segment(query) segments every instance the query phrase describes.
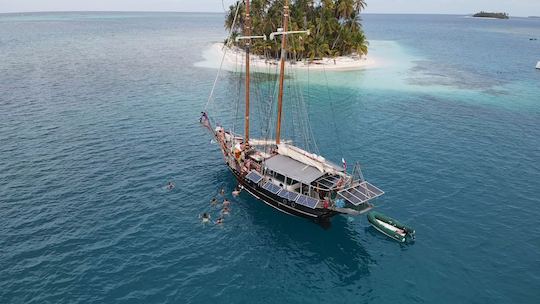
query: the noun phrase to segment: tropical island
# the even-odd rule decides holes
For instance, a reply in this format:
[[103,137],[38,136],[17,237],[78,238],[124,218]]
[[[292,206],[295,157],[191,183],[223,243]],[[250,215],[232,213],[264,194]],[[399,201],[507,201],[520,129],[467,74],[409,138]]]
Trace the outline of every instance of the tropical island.
[[481,11],[481,12],[474,14],[473,17],[484,18],[488,18],[505,19],[509,19],[509,17],[508,13],[500,12],[489,12]]
[[[290,2],[290,14],[289,31],[310,30],[310,35],[300,35],[288,36],[288,60],[299,61],[307,59],[311,62],[347,56],[355,56],[359,59],[368,53],[368,42],[362,29],[360,13],[366,6],[365,0],[324,0],[320,1],[304,0],[299,0]],[[271,0],[252,0],[250,7],[252,27],[252,35],[264,35],[268,36],[282,26],[283,1]],[[245,11],[244,2],[239,2],[235,5],[231,5],[225,19],[225,28],[232,31],[233,36],[244,35]],[[251,52],[262,57],[277,59],[280,57],[280,44],[273,41],[257,39],[252,41]],[[233,48],[244,49],[243,42],[233,42]],[[239,15],[234,23],[237,10]]]

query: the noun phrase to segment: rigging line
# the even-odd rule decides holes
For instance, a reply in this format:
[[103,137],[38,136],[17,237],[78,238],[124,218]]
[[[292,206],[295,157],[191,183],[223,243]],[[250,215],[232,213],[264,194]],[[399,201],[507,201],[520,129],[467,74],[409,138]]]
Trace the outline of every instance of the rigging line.
[[[297,99],[297,95],[295,99],[295,91],[292,90],[294,84],[292,76],[294,78],[292,67],[292,63],[288,62],[289,67],[287,70],[287,75],[289,79],[286,86],[289,98],[287,98],[287,102],[286,106],[290,109],[290,121],[291,137],[296,143],[297,139],[296,135],[297,113],[297,109],[295,109]],[[288,122],[284,114],[282,118],[284,122]],[[283,131],[287,131],[285,127]],[[285,110],[284,113],[288,113]],[[283,126],[286,127],[286,125]]]
[[[240,95],[241,91],[241,84],[242,80],[241,73],[238,69],[238,54],[237,52],[235,59],[235,69],[236,67],[235,73],[240,76],[238,76],[238,80],[236,83],[236,92],[237,90],[235,105],[235,114],[233,120],[233,126],[232,130],[234,134],[236,131],[236,125],[238,124],[239,116]],[[240,65],[240,70],[243,70],[243,61]]]
[[[302,88],[298,77],[299,73],[298,70],[291,69],[293,74],[293,78],[298,81],[294,81],[294,92],[298,97],[296,108],[296,112],[299,122],[298,127],[302,134],[302,138],[300,138],[304,140],[305,149],[318,154],[320,153],[313,133],[311,130],[311,126],[306,104]],[[296,56],[294,60],[297,60]]]
[[255,80],[253,85],[255,89],[254,91],[256,96],[256,102],[258,114],[259,130],[259,135],[262,139],[262,134],[264,127],[265,122],[263,121],[265,120],[264,113],[265,113],[264,108],[263,99],[264,101],[264,81],[262,73],[258,72],[257,71],[254,75],[254,80]]
[[328,78],[326,73],[326,69],[323,64],[323,73],[325,77],[326,83],[326,88],[328,96],[328,99],[330,102],[332,116],[332,120],[336,134],[338,141],[338,147],[340,151],[342,158],[343,156],[343,149],[342,145],[341,138],[336,122],[336,118],[334,106],[335,106],[329,90],[329,85]]
[[303,97],[303,105],[302,109],[306,118],[305,122],[306,128],[306,133],[309,134],[309,138],[311,139],[311,143],[313,144],[314,150],[315,153],[320,154],[320,151],[312,129],[311,121],[309,118],[308,104],[305,101]]
[[310,122],[309,116],[306,108],[306,104],[302,88],[300,85],[300,82],[298,82],[296,87],[299,97],[299,104],[298,106],[299,110],[299,114],[301,118],[300,123],[301,121],[301,126],[307,150],[309,150],[312,152],[318,153],[317,149],[313,144],[313,150],[310,144],[315,141],[313,134],[309,130],[308,126]]
[[[304,112],[304,100],[303,95],[301,91],[300,85],[300,81],[296,81],[295,84],[295,90],[298,97],[297,106],[298,119],[299,123],[299,128],[302,134],[302,138],[304,142],[305,151],[306,150],[311,151],[310,144],[309,146],[310,138],[310,137],[307,131],[306,126],[306,122],[308,119]],[[295,77],[297,77],[298,73],[296,73]]]
[[307,100],[308,98],[307,104],[305,101],[305,107],[306,115],[308,118],[307,124],[308,124],[309,131],[312,137],[312,142],[314,147],[317,154],[320,154],[320,152],[317,145],[315,137],[311,129],[311,123],[309,120],[309,112],[308,108],[309,106],[309,102],[311,101],[310,80],[310,65],[306,58],[304,58],[304,62],[307,63]]
[[269,110],[271,103],[271,98],[270,94],[271,92],[269,88],[272,82],[269,80],[269,76],[265,73],[268,73],[268,67],[265,67],[263,72],[259,76],[259,82],[260,80],[259,87],[260,91],[258,92],[261,94],[260,99],[260,107],[259,107],[261,119],[260,125],[261,129],[261,139],[267,136],[269,125],[268,121],[270,120]]
[[224,45],[223,50],[223,54],[220,65],[211,90],[210,95],[204,108],[205,113],[210,103],[213,99],[213,95],[219,78],[228,49],[227,45],[232,37],[233,31],[235,27],[240,7],[239,1],[237,1],[236,6],[237,6],[234,19],[233,18],[233,23],[229,31],[229,34],[225,44]]
[[293,70],[293,66],[291,61],[290,66],[290,70],[291,78],[290,82],[292,83],[291,88],[291,95],[296,97],[291,100],[291,108],[293,109],[292,113],[293,133],[298,129],[298,139],[299,143],[302,139],[304,147],[303,148],[307,150],[306,139],[303,132],[302,127],[302,116],[300,110],[300,102],[301,96],[298,91],[298,87],[297,74],[295,70]]
[[[317,141],[314,135],[308,109],[309,104],[307,103],[303,93],[304,91],[303,87],[298,82],[296,88],[298,90],[298,94],[300,98],[298,108],[299,106],[299,112],[301,119],[301,128],[304,136],[305,144],[308,150],[317,154],[320,154],[320,150],[317,144]],[[310,67],[309,63],[304,57],[304,61],[307,65],[307,86],[308,100],[310,100],[311,93],[310,86]]]

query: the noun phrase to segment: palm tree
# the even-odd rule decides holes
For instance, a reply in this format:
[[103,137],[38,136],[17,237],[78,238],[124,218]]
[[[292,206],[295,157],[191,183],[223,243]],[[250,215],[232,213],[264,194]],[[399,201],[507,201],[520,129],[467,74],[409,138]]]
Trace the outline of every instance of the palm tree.
[[355,10],[355,1],[353,0],[339,0],[336,11],[336,17],[343,19],[349,19]]
[[[236,32],[242,28],[243,24],[244,17],[245,15],[244,4],[239,1],[235,4],[229,6],[229,10],[226,15],[225,20],[225,29],[227,30],[231,30],[234,32]],[[232,28],[234,20],[238,6],[240,6],[237,17],[236,24],[233,26],[236,28]]]
[[361,27],[360,23],[361,19],[358,13],[353,13],[350,18],[346,20],[345,25],[347,27],[353,32],[359,32],[361,31]]
[[354,36],[353,41],[354,45],[354,49],[358,55],[366,55],[368,52],[368,47],[369,43],[366,39],[364,34],[360,32]]
[[354,7],[356,12],[358,13],[363,10],[367,7],[365,0],[354,0]]
[[[290,30],[297,30],[311,29],[311,36],[289,36],[288,50],[293,58],[308,57],[312,60],[327,56],[347,55],[353,53],[366,54],[368,44],[361,27],[360,11],[365,8],[366,4],[365,0],[297,0],[290,3]],[[251,0],[251,12],[253,35],[269,34],[282,26],[283,0]],[[242,34],[244,26],[245,13],[245,6],[244,1],[239,1],[230,7],[225,19],[225,28],[233,31],[233,36]],[[280,44],[270,41],[253,40],[252,45],[252,51],[257,54],[270,56],[274,58],[280,58]],[[232,25],[238,7],[239,8],[236,24]],[[238,47],[244,47],[241,43]]]
[[330,50],[330,48],[328,44],[325,40],[323,36],[319,35],[315,37],[314,37],[310,44],[308,46],[308,51],[307,55],[310,59],[310,61],[314,61],[315,59],[319,59],[324,57],[329,54]]

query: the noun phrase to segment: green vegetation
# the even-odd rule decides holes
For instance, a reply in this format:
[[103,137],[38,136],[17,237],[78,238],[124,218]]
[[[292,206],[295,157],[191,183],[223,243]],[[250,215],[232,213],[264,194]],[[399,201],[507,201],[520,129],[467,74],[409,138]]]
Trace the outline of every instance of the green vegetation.
[[[310,30],[311,35],[292,35],[288,37],[288,59],[300,60],[308,57],[311,61],[325,57],[335,57],[356,54],[362,55],[368,53],[368,44],[360,23],[360,13],[366,6],[365,0],[292,0],[290,4],[290,18],[289,31],[304,30]],[[252,22],[252,35],[270,34],[282,26],[283,1],[273,0],[252,0],[250,7]],[[251,51],[256,54],[278,59],[280,55],[280,44],[273,41],[265,41],[257,39],[252,41]],[[226,29],[232,28],[237,5],[241,5],[236,24],[232,30],[234,35],[243,35],[245,12],[244,2],[230,6],[225,22]]]
[[473,17],[492,18],[505,19],[509,19],[509,15],[506,13],[487,12],[481,11],[481,12],[474,14]]

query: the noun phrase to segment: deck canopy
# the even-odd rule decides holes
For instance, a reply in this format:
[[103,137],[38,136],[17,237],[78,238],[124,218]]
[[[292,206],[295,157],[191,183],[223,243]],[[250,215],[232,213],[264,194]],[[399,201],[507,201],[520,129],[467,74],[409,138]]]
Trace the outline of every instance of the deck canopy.
[[287,156],[281,155],[276,155],[266,160],[265,164],[267,169],[285,176],[288,178],[298,181],[305,184],[311,184],[315,180],[326,173],[320,171],[316,168],[293,159]]

